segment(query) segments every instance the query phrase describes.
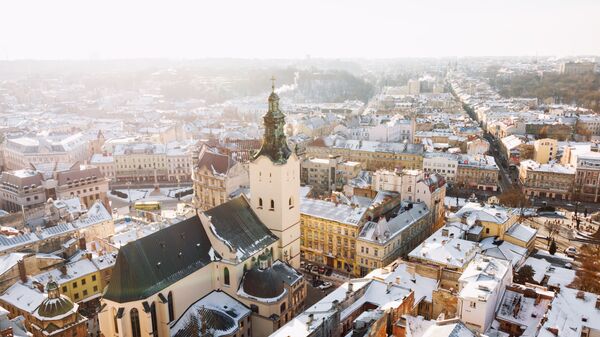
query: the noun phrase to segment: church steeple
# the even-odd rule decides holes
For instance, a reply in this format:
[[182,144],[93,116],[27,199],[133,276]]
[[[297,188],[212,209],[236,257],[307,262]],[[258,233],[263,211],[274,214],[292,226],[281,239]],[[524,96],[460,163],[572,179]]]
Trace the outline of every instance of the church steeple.
[[274,163],[285,163],[292,152],[288,146],[284,130],[285,122],[285,116],[279,107],[279,97],[275,92],[275,78],[272,78],[272,92],[268,99],[268,111],[263,117],[265,130],[261,148],[254,158],[257,158],[262,155],[268,156]]

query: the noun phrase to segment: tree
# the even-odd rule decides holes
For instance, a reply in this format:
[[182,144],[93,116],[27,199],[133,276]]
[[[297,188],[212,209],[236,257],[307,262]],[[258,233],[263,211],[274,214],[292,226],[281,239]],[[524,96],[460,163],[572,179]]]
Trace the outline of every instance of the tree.
[[548,234],[548,248],[550,249],[551,244],[555,241],[554,240],[555,235],[559,233],[561,228],[561,224],[557,221],[546,221],[543,227],[547,230]]
[[517,283],[523,284],[528,283],[533,283],[535,282],[533,278],[535,274],[535,270],[529,265],[525,265],[520,268],[518,272],[515,273],[515,276],[514,281]]
[[509,207],[520,208],[521,214],[523,214],[523,209],[529,206],[530,202],[526,195],[518,188],[514,187],[507,190],[502,193],[498,196],[499,203]]
[[598,245],[586,244],[581,247],[580,252],[577,257],[581,263],[580,267],[576,272],[576,277],[572,285],[574,287],[581,290],[596,293],[600,293],[600,261],[597,256],[600,256],[600,246]]
[[556,253],[557,249],[557,245],[554,239],[553,238],[550,244],[549,251],[549,252],[552,256],[553,255]]

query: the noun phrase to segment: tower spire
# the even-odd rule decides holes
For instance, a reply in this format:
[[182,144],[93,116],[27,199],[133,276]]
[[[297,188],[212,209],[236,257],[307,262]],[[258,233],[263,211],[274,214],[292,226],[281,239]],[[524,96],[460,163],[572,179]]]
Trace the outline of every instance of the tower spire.
[[274,76],[271,77],[272,85],[272,91],[274,94],[275,90],[275,80],[276,80]]
[[262,155],[267,155],[274,163],[285,163],[291,152],[287,144],[284,128],[285,124],[285,116],[279,108],[279,98],[275,91],[275,78],[272,76],[272,88],[273,92],[269,95],[268,102],[268,111],[263,117],[265,130],[261,148],[254,158],[257,158]]

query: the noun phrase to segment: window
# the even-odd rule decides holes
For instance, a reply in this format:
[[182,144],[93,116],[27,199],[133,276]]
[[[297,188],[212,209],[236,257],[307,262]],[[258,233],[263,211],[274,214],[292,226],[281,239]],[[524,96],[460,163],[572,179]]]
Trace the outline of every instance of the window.
[[93,291],[96,292],[98,291],[98,286],[93,286]]
[[79,293],[74,293],[74,299],[77,300],[79,299]]
[[284,314],[283,313],[286,309],[286,304],[287,303],[283,302],[280,307],[280,313]]
[[289,205],[291,209],[292,207],[292,199],[290,196],[289,201]]
[[96,275],[92,275],[92,281],[96,281]]
[[77,286],[77,282],[73,282],[72,285],[73,288],[77,288],[78,284]]
[[141,336],[139,317],[138,309],[134,308],[130,310],[130,317],[132,333],[132,337],[141,337]]
[[156,307],[155,302],[153,302],[150,308],[151,318],[152,327],[152,331],[154,336],[158,336],[158,324],[157,320]]
[[274,209],[274,201],[275,200],[271,199],[270,204],[270,208],[271,210]]
[[83,292],[83,296],[87,296],[88,295],[88,291],[84,289]]
[[470,302],[470,307],[472,308],[476,308],[476,302]]
[[67,293],[67,286],[63,286],[62,289],[62,291],[63,293]]
[[116,309],[114,307],[113,309],[113,320],[115,333],[117,333],[118,335],[119,330],[118,326],[117,313]]
[[262,198],[259,198],[259,208],[262,208],[263,206],[263,202]]
[[226,285],[230,285],[230,276],[229,271],[227,267],[225,267],[224,270],[224,284]]
[[489,234],[490,233],[490,229],[488,228],[486,228],[486,234]]
[[169,292],[168,295],[168,308],[169,318],[169,322],[172,322],[174,319],[174,310],[173,297],[172,292]]
[[86,284],[86,279],[85,278],[81,280],[81,284],[84,285]]

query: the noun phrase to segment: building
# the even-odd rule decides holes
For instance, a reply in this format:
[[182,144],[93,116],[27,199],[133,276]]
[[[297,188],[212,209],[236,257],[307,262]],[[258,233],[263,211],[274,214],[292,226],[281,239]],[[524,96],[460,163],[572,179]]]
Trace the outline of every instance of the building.
[[489,151],[490,145],[488,141],[482,138],[478,138],[467,142],[467,154],[472,155],[484,155]]
[[596,62],[562,62],[559,69],[560,74],[569,75],[574,75],[593,74],[596,70]]
[[322,158],[306,158],[301,163],[301,183],[311,186],[315,192],[321,193],[341,190],[344,185],[350,180],[356,177],[359,173],[361,169],[361,163],[345,161],[338,157],[330,157],[326,159]]
[[6,140],[3,151],[4,157],[4,165],[7,170],[16,170],[29,168],[32,165],[57,163],[70,163],[79,162],[84,163],[90,156],[88,143],[80,133],[68,136],[42,136],[32,137],[10,138]]
[[[306,288],[303,276],[293,269],[300,266],[300,216],[299,205],[300,167],[298,157],[288,148],[284,132],[285,116],[279,108],[279,99],[274,90],[269,97],[269,108],[264,117],[265,132],[262,147],[249,166],[251,201],[243,194],[222,204],[129,243],[120,248],[110,282],[102,299],[103,308],[99,315],[101,331],[104,336],[165,337],[178,332],[171,329],[184,317],[189,317],[191,308],[203,298],[218,289],[250,309],[251,336],[266,336],[293,319],[304,307]],[[247,322],[230,315],[231,321]]]
[[448,182],[452,183],[455,181],[458,168],[459,155],[455,154],[446,153],[438,152],[428,152],[424,154],[423,161],[423,171],[429,173],[436,173],[440,174],[445,177]]
[[154,143],[135,142],[135,143],[116,144],[112,155],[114,163],[115,169],[116,182],[149,183],[168,182],[168,170],[169,168],[166,156],[166,149],[165,145]]
[[514,166],[518,165],[521,159],[521,147],[525,144],[522,139],[514,135],[510,135],[505,137],[500,140],[500,151],[506,161],[510,166]]
[[469,234],[477,234],[477,239],[492,237],[497,237],[502,241],[506,233],[517,221],[519,217],[519,213],[517,209],[508,208],[497,205],[492,205],[473,202],[468,202],[459,210],[455,213],[455,217],[460,219],[462,223],[466,224],[469,228]]
[[87,318],[78,313],[78,305],[72,302],[69,298],[64,295],[60,294],[60,289],[56,282],[48,282],[46,295],[43,285],[28,285],[18,282],[5,291],[0,297],[0,304],[9,311],[9,317],[23,316],[25,319],[25,326],[32,333],[34,337],[43,337],[50,336],[55,337],[88,336],[87,322]]
[[114,163],[114,159],[112,155],[108,155],[96,153],[94,153],[90,159],[90,165],[98,168],[105,178],[109,179],[112,183],[116,181],[116,171]]
[[84,207],[91,207],[97,200],[108,206],[107,192],[108,188],[108,179],[104,178],[100,171],[97,167],[76,164],[63,164],[39,165],[29,169],[3,172],[0,178],[0,208],[12,212],[22,212],[26,222],[36,221],[41,219],[44,215],[44,207],[48,199],[69,199],[77,196]]
[[365,215],[367,211],[367,207],[348,205],[340,202],[303,198],[300,203],[301,221],[301,248],[304,260],[323,265],[338,271],[354,275],[358,274],[358,269],[355,263],[356,244],[356,240],[366,219]]
[[569,165],[564,165],[556,163],[545,164],[541,164],[535,161],[529,160],[521,162],[519,169],[519,179],[522,185],[523,193],[529,197],[554,199],[555,200],[571,200],[576,173],[576,168]]
[[510,284],[506,289],[498,307],[495,319],[499,322],[498,330],[513,336],[537,336],[548,311],[555,296],[554,292],[542,287],[528,285]]
[[216,290],[210,293],[190,306],[182,316],[171,325],[170,332],[170,336],[177,337],[186,337],[196,333],[194,336],[204,336],[210,331],[217,331],[218,336],[228,337],[239,336],[251,336],[252,326],[251,313],[253,312],[249,308],[224,292]]
[[460,187],[474,189],[489,191],[497,191],[498,187],[499,172],[499,168],[496,163],[494,157],[485,155],[486,156],[475,156],[461,155],[458,163],[458,167],[456,175],[455,184]]
[[247,188],[249,184],[248,170],[244,165],[233,160],[231,156],[219,153],[216,149],[206,146],[202,146],[194,161],[193,177],[194,199],[195,206],[202,210],[206,210],[224,203],[232,198],[241,189]]
[[534,142],[534,153],[533,160],[541,164],[546,164],[556,159],[558,151],[558,140],[550,138],[546,138],[544,139],[539,139]]
[[358,236],[356,246],[356,260],[359,267],[359,275],[363,276],[377,268],[382,268],[390,264],[398,258],[405,255],[423,241],[429,235],[432,225],[431,213],[424,203],[410,203],[400,209],[398,215],[389,219],[382,217],[377,221],[369,221],[363,227]]
[[360,162],[365,170],[375,171],[380,168],[391,169],[399,168],[416,169],[422,169],[423,144],[391,143],[370,141],[337,139],[328,146],[323,138],[319,138],[306,148],[306,155],[310,157],[326,158],[330,155],[335,156],[339,156],[348,161]]
[[460,319],[465,325],[481,333],[485,333],[491,325],[495,317],[496,309],[499,302],[503,298],[507,285],[512,284],[512,266],[510,262],[506,260],[477,255],[469,264],[462,274],[459,279],[459,290],[458,297],[460,312]]
[[576,195],[576,200],[597,202],[600,201],[600,153],[596,152],[590,152],[583,154],[579,154],[577,160],[577,165],[575,179],[575,185],[574,187]]

